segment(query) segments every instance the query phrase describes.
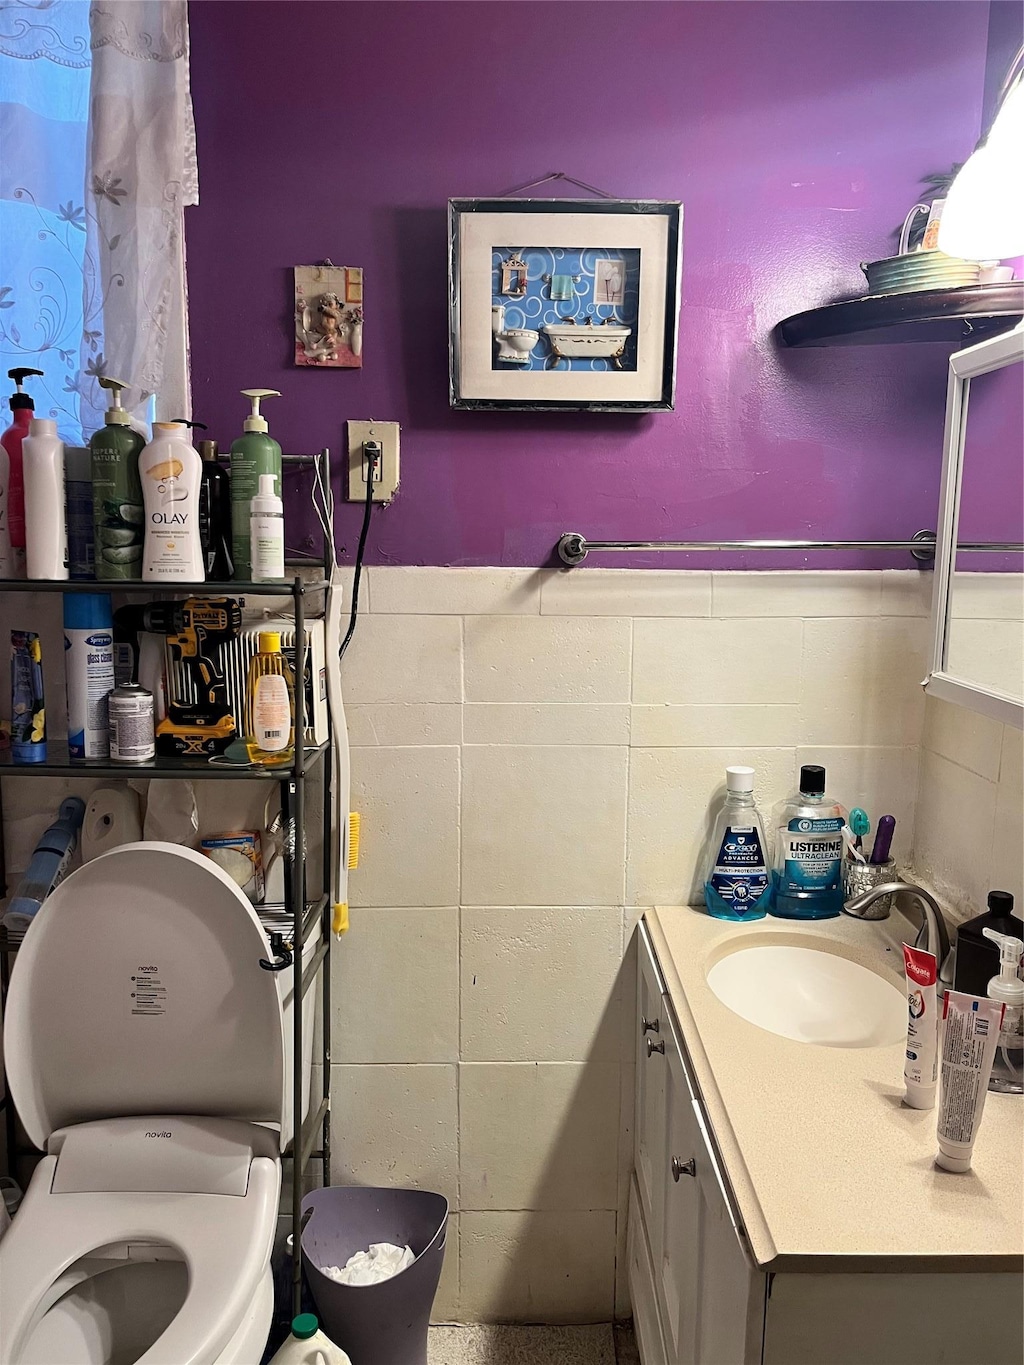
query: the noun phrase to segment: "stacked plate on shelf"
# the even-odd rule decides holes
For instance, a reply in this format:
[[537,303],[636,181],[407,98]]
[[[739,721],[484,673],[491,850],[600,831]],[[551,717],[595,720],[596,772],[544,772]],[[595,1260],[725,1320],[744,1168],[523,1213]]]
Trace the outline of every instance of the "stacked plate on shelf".
[[862,263],[861,267],[867,279],[869,294],[874,295],[952,288],[961,288],[978,284],[980,264],[951,256],[937,250],[915,252],[871,262]]

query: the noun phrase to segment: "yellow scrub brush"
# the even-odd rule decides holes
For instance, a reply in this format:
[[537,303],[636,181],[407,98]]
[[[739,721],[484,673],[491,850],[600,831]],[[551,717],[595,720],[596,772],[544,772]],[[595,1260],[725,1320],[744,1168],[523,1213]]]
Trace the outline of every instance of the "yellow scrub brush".
[[[358,812],[350,812],[348,819],[348,847],[347,868],[351,870],[358,868],[361,818]],[[333,911],[332,930],[336,935],[340,936],[349,930],[349,911],[348,902],[335,904]]]

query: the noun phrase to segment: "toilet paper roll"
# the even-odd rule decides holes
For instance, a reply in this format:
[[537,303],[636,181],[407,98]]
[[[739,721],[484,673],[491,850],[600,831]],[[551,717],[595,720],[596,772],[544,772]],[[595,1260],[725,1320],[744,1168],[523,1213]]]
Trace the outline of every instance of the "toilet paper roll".
[[86,862],[118,846],[142,840],[142,828],[138,796],[133,790],[123,787],[98,787],[88,800],[81,833],[82,862]]

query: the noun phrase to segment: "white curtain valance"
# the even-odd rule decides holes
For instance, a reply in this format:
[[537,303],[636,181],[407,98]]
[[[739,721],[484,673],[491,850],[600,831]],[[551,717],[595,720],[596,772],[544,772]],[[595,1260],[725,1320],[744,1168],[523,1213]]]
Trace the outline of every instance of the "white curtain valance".
[[189,74],[186,0],[93,0],[90,9],[92,59],[86,191],[93,211],[88,216],[90,248],[98,262],[102,289],[106,372],[132,385],[132,401],[157,393],[159,417],[191,416],[187,336],[187,305],[183,210],[199,200]]

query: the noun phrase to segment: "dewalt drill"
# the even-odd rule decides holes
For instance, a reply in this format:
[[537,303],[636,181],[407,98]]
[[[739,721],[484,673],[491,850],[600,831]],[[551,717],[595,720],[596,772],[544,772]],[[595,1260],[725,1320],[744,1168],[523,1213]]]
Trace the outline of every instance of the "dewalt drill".
[[175,661],[186,667],[194,686],[195,700],[184,701],[171,696],[173,688],[169,685],[167,715],[156,726],[156,752],[163,756],[204,756],[223,753],[236,734],[236,724],[229,708],[225,676],[217,658],[219,647],[237,637],[242,621],[241,605],[231,597],[192,597],[182,601],[154,602],[120,608],[115,614],[115,626],[131,635],[143,630],[165,635]]

